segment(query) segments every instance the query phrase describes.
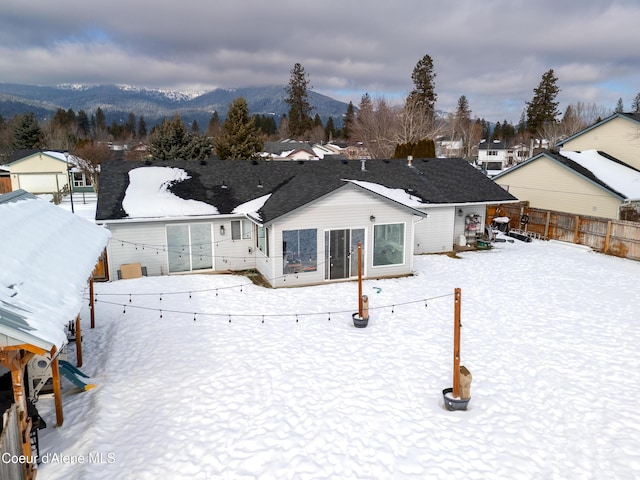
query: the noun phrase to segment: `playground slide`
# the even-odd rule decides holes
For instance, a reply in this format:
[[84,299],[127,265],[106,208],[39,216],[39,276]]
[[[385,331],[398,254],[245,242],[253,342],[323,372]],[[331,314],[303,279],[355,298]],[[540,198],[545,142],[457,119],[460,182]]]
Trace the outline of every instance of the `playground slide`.
[[83,390],[89,390],[95,387],[95,384],[91,384],[87,383],[86,379],[91,378],[85,374],[76,367],[72,365],[68,362],[63,360],[59,360],[59,369],[61,374],[75,385]]

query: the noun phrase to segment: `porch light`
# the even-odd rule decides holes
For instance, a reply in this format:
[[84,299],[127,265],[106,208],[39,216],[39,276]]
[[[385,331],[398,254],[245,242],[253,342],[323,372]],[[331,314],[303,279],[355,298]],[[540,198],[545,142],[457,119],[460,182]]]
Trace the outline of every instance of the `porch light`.
[[225,229],[224,225],[221,225],[220,228],[220,235],[223,236],[225,235]]
[[371,215],[370,217],[370,221],[373,222],[375,222],[376,219],[374,215]]

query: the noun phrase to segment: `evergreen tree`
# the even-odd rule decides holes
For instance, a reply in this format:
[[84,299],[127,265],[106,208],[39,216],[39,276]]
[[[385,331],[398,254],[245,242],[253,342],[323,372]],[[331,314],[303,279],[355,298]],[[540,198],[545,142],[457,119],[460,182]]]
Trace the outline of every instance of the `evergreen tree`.
[[95,120],[94,124],[96,129],[100,131],[104,131],[107,127],[106,122],[106,116],[102,109],[98,107],[95,113]]
[[91,128],[90,121],[87,114],[84,110],[80,110],[77,115],[77,133],[80,138],[86,138],[90,134]]
[[189,149],[190,139],[186,128],[179,115],[176,114],[172,120],[164,119],[160,126],[155,128],[151,136],[149,148],[149,153],[155,160],[161,160],[188,159],[190,153]]
[[290,73],[291,73],[289,84],[285,89],[287,96],[285,102],[289,105],[288,118],[288,134],[294,138],[301,138],[307,131],[311,130],[312,126],[311,114],[313,109],[309,101],[308,92],[310,81],[303,67],[298,63],[296,63]]
[[215,138],[218,136],[221,130],[221,124],[219,116],[217,111],[214,111],[209,121],[207,129],[207,133],[210,137]]
[[129,137],[135,137],[136,135],[136,117],[134,113],[130,112],[128,115],[127,121],[125,123],[123,127],[124,131],[124,134]]
[[43,136],[43,132],[38,123],[36,116],[32,112],[28,112],[20,117],[14,127],[13,132],[13,149],[38,149],[42,147]]
[[199,135],[200,131],[199,125],[197,121],[197,120],[194,119],[191,125],[191,133],[194,134]]
[[428,139],[420,139],[413,148],[411,153],[414,158],[431,158],[435,157],[435,153],[432,154],[430,148],[430,144]]
[[327,123],[325,129],[325,137],[329,142],[333,141],[336,135],[336,131],[334,123],[333,117],[330,116],[327,121]]
[[249,116],[249,112],[246,100],[240,96],[234,100],[229,106],[227,117],[222,127],[222,132],[215,142],[215,150],[220,159],[231,159],[238,160],[249,159],[253,157],[262,150],[263,146],[262,138],[255,124],[254,119]]
[[138,121],[137,132],[137,137],[142,139],[146,137],[147,135],[147,128],[146,123],[143,116],[140,116]]
[[434,71],[433,60],[429,55],[425,55],[418,62],[414,68],[411,76],[415,89],[409,94],[417,100],[419,105],[424,108],[425,114],[428,120],[433,120],[435,113],[435,104],[437,97],[435,90],[435,80],[436,74]]
[[632,112],[636,113],[640,113],[640,93],[637,93],[632,102],[631,109]]
[[619,98],[617,102],[616,106],[614,110],[615,113],[620,113],[624,112],[624,109],[623,102],[622,98]]
[[353,103],[350,101],[348,105],[346,113],[344,118],[342,132],[341,130],[341,135],[345,140],[349,140],[353,132],[353,128],[355,119],[355,111]]
[[534,94],[533,99],[527,103],[527,122],[528,128],[531,133],[536,133],[547,124],[556,122],[556,117],[560,114],[558,107],[559,102],[555,100],[560,90],[557,85],[557,77],[555,77],[553,69],[544,73],[538,86],[533,90]]

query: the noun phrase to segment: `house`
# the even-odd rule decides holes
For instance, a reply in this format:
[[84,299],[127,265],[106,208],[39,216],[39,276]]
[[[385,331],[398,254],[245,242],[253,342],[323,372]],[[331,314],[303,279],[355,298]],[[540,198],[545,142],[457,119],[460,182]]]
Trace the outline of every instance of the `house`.
[[558,153],[543,152],[520,164],[493,177],[494,181],[523,201],[528,201],[531,208],[560,211],[580,215],[619,219],[621,207],[640,202],[640,170],[601,151],[589,150],[578,152],[562,150]]
[[148,275],[257,269],[273,287],[305,285],[353,278],[358,273],[355,252],[359,242],[364,248],[363,272],[368,279],[411,274],[413,254],[448,251],[465,231],[465,217],[472,214],[484,217],[485,204],[518,201],[463,159],[433,159],[415,160],[410,165],[400,160],[336,160],[327,158],[316,162],[230,161],[178,161],[146,164],[114,161],[102,164],[100,190],[95,221],[107,227],[113,235],[108,248],[109,272],[116,272],[123,265],[138,263],[144,266]]
[[5,167],[9,170],[11,180],[12,190],[22,189],[34,194],[55,193],[69,190],[70,184],[73,188],[73,192],[83,192],[93,191],[90,177],[85,175],[78,165],[77,159],[65,152],[49,151],[31,151],[23,156],[14,155],[12,159]]
[[506,143],[499,140],[490,141],[483,139],[478,146],[478,156],[477,163],[483,171],[494,173],[494,172],[501,171],[514,164],[516,160],[514,148],[507,147]]
[[625,113],[619,112],[613,114],[601,121],[561,141],[556,145],[564,150],[575,151],[596,150],[604,152],[636,169],[640,169],[640,113]]
[[318,160],[322,159],[326,156],[332,156],[335,158],[346,158],[342,153],[342,149],[336,145],[332,144],[312,144],[308,142],[289,140],[283,140],[274,142],[265,142],[260,157],[264,159],[275,160],[287,160],[291,161],[306,160]]
[[33,478],[31,442],[31,425],[27,397],[33,385],[25,372],[30,362],[39,358],[52,370],[57,425],[63,422],[58,361],[68,340],[64,329],[70,321],[76,319],[83,303],[83,293],[98,257],[107,245],[109,234],[107,230],[22,190],[0,195],[0,253],[2,260],[0,271],[0,375],[11,377],[11,389],[8,398],[12,401],[21,441],[19,455],[25,455],[28,460],[22,465],[26,478]]

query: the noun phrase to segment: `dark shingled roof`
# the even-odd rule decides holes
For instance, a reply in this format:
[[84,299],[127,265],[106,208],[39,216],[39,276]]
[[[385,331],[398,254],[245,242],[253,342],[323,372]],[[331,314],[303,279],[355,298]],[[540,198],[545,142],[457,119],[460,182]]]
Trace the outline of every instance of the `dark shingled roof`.
[[259,212],[263,221],[267,223],[347,184],[346,179],[370,182],[394,189],[402,189],[426,203],[437,204],[456,204],[480,202],[498,202],[517,201],[514,197],[463,159],[415,159],[412,166],[408,166],[406,160],[366,160],[365,170],[361,170],[361,161],[325,159],[313,162],[303,161],[295,162],[210,160],[206,162],[192,161],[160,161],[147,164],[125,161],[111,161],[101,164],[100,187],[96,216],[96,220],[101,221],[127,218],[122,203],[129,181],[128,173],[130,169],[151,166],[181,167],[192,177],[172,186],[171,191],[181,198],[201,201],[217,207],[221,214],[228,214],[239,205],[269,193],[273,194]]

